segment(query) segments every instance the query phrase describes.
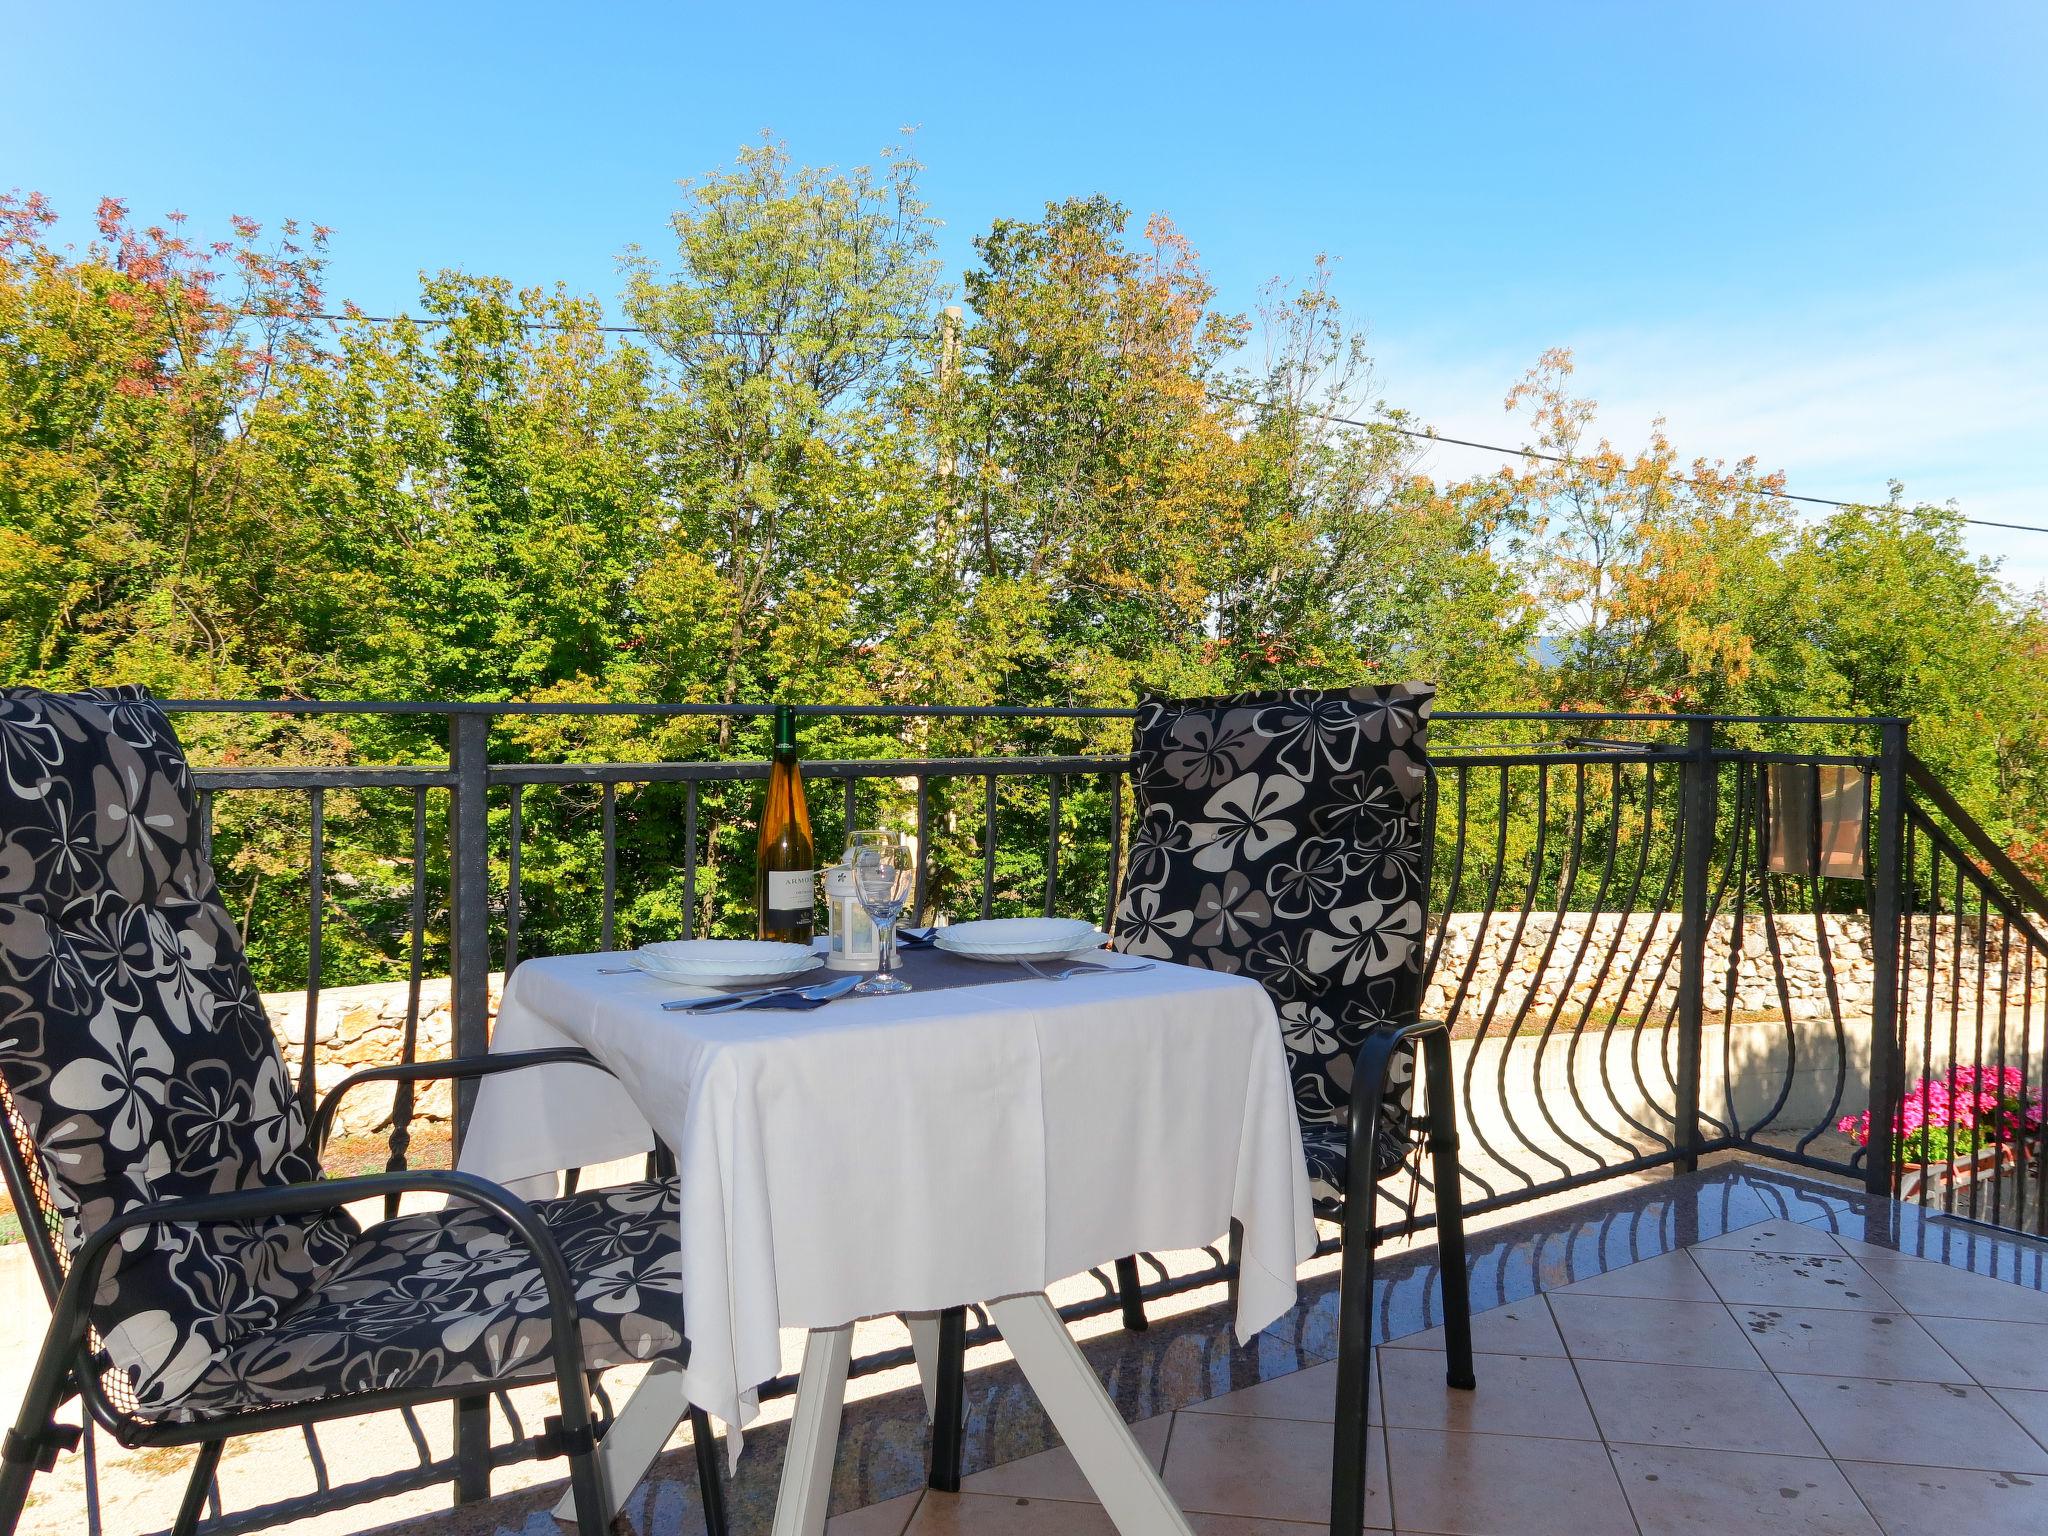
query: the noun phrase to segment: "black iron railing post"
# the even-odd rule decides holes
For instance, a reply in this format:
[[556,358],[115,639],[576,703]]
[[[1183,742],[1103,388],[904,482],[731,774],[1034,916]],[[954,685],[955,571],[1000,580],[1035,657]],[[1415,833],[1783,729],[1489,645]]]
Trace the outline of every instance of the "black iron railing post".
[[1684,1174],[1697,1170],[1700,1144],[1700,1086],[1704,1020],[1705,974],[1709,919],[1709,886],[1717,809],[1718,765],[1713,754],[1713,721],[1695,718],[1687,724],[1687,754],[1682,765],[1681,837],[1682,879],[1679,974],[1673,1025],[1678,1031],[1674,1143],[1678,1154],[1674,1170]]
[[[450,715],[450,769],[454,779],[450,804],[451,916],[451,997],[452,1054],[458,1058],[487,1052],[489,1031],[489,953],[488,742],[492,716],[483,711],[459,711]],[[489,1401],[481,1397],[458,1399],[455,1409],[456,1500],[463,1504],[490,1496]],[[451,1136],[458,1158],[478,1086],[473,1079],[456,1085]]]
[[1903,1090],[1903,1060],[1898,1033],[1901,923],[1904,883],[1909,875],[1903,860],[1907,747],[1907,722],[1894,719],[1881,723],[1875,811],[1875,846],[1870,899],[1872,964],[1869,1126],[1864,1173],[1866,1190],[1873,1195],[1892,1195],[1894,1168],[1892,1130]]

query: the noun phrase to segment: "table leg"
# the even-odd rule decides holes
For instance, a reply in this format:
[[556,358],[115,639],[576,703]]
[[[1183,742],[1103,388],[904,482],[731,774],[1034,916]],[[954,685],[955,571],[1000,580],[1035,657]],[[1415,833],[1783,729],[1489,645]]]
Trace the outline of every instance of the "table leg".
[[938,1358],[940,1346],[940,1313],[906,1313],[901,1316],[910,1334],[929,1422],[935,1419]]
[[[681,1366],[663,1359],[652,1364],[599,1443],[599,1455],[615,1497],[622,1500],[635,1488],[675,1431],[689,1408],[680,1383]],[[573,1526],[575,1519],[573,1492],[554,1507],[555,1517]]]
[[1045,1294],[1028,1294],[990,1303],[990,1312],[1017,1361],[1120,1536],[1193,1536],[1190,1527]]
[[851,1355],[852,1324],[810,1331],[806,1342],[776,1504],[772,1536],[822,1536],[829,1505],[833,1469]]

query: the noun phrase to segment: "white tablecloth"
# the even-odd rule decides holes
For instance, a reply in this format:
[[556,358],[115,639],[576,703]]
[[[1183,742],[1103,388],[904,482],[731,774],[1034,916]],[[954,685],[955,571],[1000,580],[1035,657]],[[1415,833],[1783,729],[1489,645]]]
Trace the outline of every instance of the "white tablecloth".
[[1274,1009],[1255,981],[1179,966],[840,1001],[808,1013],[744,1011],[699,1017],[658,1008],[681,989],[640,975],[598,975],[617,955],[527,960],[506,986],[492,1050],[583,1046],[614,1070],[548,1066],[484,1080],[459,1164],[501,1182],[632,1155],[652,1146],[651,1125],[676,1152],[680,1177],[688,1399],[735,1427],[753,1417],[753,1389],[780,1371],[779,1327],[829,1327],[881,1313],[925,1311],[1023,1293],[1132,1252],[1186,1249],[1217,1240],[1235,1216],[1245,1229],[1236,1332],[1247,1339],[1294,1304],[1296,1265],[1311,1255],[1316,1236],[1287,1067]]

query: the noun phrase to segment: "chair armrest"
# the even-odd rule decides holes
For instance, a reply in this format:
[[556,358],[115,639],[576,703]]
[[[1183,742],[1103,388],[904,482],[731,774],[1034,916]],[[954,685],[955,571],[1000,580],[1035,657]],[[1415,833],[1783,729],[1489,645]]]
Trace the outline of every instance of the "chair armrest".
[[1433,1034],[1448,1033],[1448,1021],[1436,1019],[1417,1019],[1406,1023],[1377,1025],[1370,1031],[1354,1057],[1347,1137],[1346,1202],[1348,1206],[1361,1178],[1370,1181],[1374,1164],[1372,1143],[1375,1137],[1387,1070],[1398,1051],[1411,1042]]
[[328,1141],[340,1100],[351,1090],[368,1082],[387,1081],[406,1083],[442,1079],[474,1079],[523,1068],[551,1064],[586,1065],[610,1072],[600,1060],[580,1048],[564,1047],[457,1058],[441,1061],[423,1061],[366,1068],[350,1074],[324,1096],[309,1127],[308,1146],[316,1157]]

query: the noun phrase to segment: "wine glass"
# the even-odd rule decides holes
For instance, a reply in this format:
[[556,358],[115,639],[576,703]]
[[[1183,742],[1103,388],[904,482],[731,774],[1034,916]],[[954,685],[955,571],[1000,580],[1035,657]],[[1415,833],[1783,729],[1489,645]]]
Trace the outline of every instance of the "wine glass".
[[846,839],[846,849],[850,856],[847,862],[857,865],[885,851],[900,849],[903,844],[902,834],[894,830],[878,828],[849,830]]
[[856,894],[864,911],[876,926],[880,941],[877,973],[853,989],[858,995],[887,995],[911,990],[910,984],[892,971],[895,923],[914,892],[915,868],[899,844],[863,848],[853,867]]

